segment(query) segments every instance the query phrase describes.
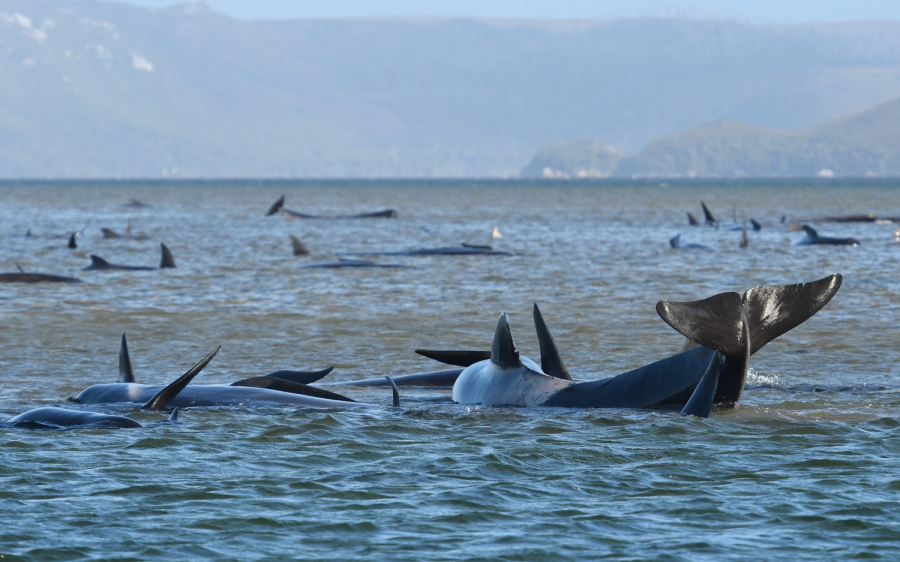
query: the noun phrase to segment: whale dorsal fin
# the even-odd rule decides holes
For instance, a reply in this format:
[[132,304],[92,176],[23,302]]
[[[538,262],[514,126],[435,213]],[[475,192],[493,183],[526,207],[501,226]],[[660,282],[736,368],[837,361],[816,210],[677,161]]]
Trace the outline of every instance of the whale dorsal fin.
[[175,423],[178,422],[178,418],[179,408],[175,407],[167,421],[171,423]]
[[789,285],[767,286],[755,287],[745,293],[742,300],[747,313],[750,329],[751,353],[755,353],[767,343],[797,326],[811,317],[828,303],[841,286],[842,278],[841,274],[834,274],[819,280]]
[[292,245],[293,255],[297,256],[309,254],[309,249],[299,238],[294,235],[290,235]]
[[123,332],[121,339],[119,354],[119,375],[118,382],[123,383],[136,383],[132,367],[125,334]]
[[18,262],[14,262],[16,267],[19,271],[21,273],[25,273],[25,271],[20,265]]
[[264,216],[270,216],[276,213],[283,208],[285,198],[283,194],[269,209]]
[[718,222],[714,216],[705,204],[705,202],[701,201],[701,205],[704,212],[705,220],[706,223],[711,225]]
[[165,244],[161,243],[160,245],[161,249],[161,254],[160,269],[165,268],[175,268],[176,266],[174,259],[171,253]]
[[98,256],[90,254],[91,264],[88,268],[95,269],[106,269],[110,268],[110,264],[104,259]]
[[703,346],[720,351],[727,357],[739,356],[745,346],[742,335],[743,327],[741,294],[730,292],[713,296],[703,300],[687,302],[660,301],[657,305],[657,311],[661,318],[677,331],[689,339]]
[[687,212],[688,221],[690,226],[697,226],[700,224],[699,223],[695,217],[689,212]]
[[808,225],[802,225],[802,228],[806,233],[809,237],[815,239],[819,237],[819,236],[816,230],[812,227]]
[[681,244],[680,243],[680,234],[677,234],[677,235],[673,237],[669,240],[671,248],[676,249],[680,248]]
[[74,233],[70,235],[69,240],[66,248],[73,249],[77,248],[76,239],[76,234]]
[[151,410],[163,410],[190,382],[210,362],[222,346],[219,346],[183,375],[164,388],[140,408]]
[[544,373],[554,377],[566,380],[572,380],[562,359],[555,344],[555,342],[548,328],[536,303],[533,305],[533,316],[541,353],[541,366]]
[[517,368],[522,366],[521,358],[514,342],[510,331],[508,315],[504,312],[501,315],[496,328],[491,350],[491,362],[505,369]]

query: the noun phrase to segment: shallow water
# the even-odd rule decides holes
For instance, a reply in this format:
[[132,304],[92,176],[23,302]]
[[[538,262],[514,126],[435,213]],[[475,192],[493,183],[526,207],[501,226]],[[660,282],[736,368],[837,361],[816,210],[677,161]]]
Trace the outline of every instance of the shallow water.
[[[474,408],[453,405],[446,390],[401,389],[402,409],[392,410],[387,389],[346,389],[348,396],[387,406],[369,411],[195,409],[182,412],[180,425],[162,424],[163,414],[134,413],[148,427],[134,430],[0,431],[0,553],[13,560],[281,559],[522,560],[619,558],[668,560],[893,558],[900,544],[899,416],[897,243],[893,224],[818,224],[820,234],[858,237],[860,247],[795,246],[804,235],[787,229],[791,219],[861,213],[900,216],[900,185],[893,182],[364,182],[234,182],[0,183],[0,268],[78,276],[83,284],[0,284],[0,418],[43,405],[61,405],[89,384],[116,380],[119,336],[126,331],[138,381],[167,384],[220,343],[224,348],[193,384],[221,383],[278,369],[318,369],[334,364],[333,380],[346,380],[440,368],[412,352],[414,348],[487,349],[500,311],[509,312],[515,341],[526,356],[539,357],[530,308],[538,302],[573,376],[590,379],[608,376],[672,354],[684,341],[655,315],[657,300],[691,300],[759,285],[809,281],[840,271],[844,285],[831,303],[812,319],[758,352],[740,407],[701,420],[658,411]],[[514,256],[384,256],[377,261],[412,266],[400,269],[301,269],[303,265],[334,260],[341,253],[457,245],[493,243]],[[738,249],[739,231],[687,226],[685,211],[701,216],[701,199],[726,222],[753,217],[764,225],[745,249]],[[397,220],[294,220],[262,214],[283,193],[287,208],[323,216],[397,208]],[[124,272],[80,271],[95,253],[114,263],[153,266],[159,263],[159,241],[170,247],[178,266],[175,270]],[[103,240],[100,227],[123,232],[127,221],[148,240]],[[709,244],[713,251],[671,250],[667,240],[679,232],[684,241]],[[290,233],[307,242],[311,257],[291,255]],[[76,251],[65,249],[66,233],[83,228]],[[153,205],[138,209],[122,206],[132,197]],[[491,240],[494,225],[504,236]]]

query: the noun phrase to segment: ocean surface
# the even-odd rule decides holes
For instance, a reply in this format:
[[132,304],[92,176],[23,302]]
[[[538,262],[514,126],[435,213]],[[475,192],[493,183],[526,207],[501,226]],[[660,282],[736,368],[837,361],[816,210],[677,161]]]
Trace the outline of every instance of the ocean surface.
[[[0,184],[0,272],[23,270],[80,277],[81,284],[0,284],[0,419],[44,405],[62,405],[90,384],[116,381],[119,337],[126,332],[138,382],[168,384],[219,344],[223,349],[193,384],[223,383],[276,370],[335,368],[327,382],[440,369],[413,349],[488,349],[498,317],[505,310],[521,353],[540,359],[530,309],[538,302],[572,376],[585,380],[607,377],[673,354],[685,341],[654,312],[658,300],[693,300],[761,285],[811,281],[839,271],[844,285],[823,311],[753,355],[747,388],[737,409],[717,409],[705,420],[668,411],[479,407],[455,405],[447,389],[401,388],[401,408],[393,409],[386,388],[345,388],[347,396],[385,406],[365,411],[290,409],[187,409],[173,425],[161,413],[132,412],[144,429],[0,430],[0,557],[4,560],[595,560],[895,559],[900,549],[900,279],[900,250],[894,224],[813,223],[823,235],[856,237],[860,246],[795,246],[805,234],[789,229],[792,221],[861,213],[900,217],[900,181],[602,182],[435,181],[235,181],[220,182],[9,182]],[[512,256],[382,256],[373,259],[407,268],[302,269],[350,253],[459,245],[488,243]],[[397,219],[297,220],[263,214],[282,193],[287,208],[320,216],[397,209]],[[93,253],[118,264],[157,266],[160,241],[170,247],[178,268],[153,271],[81,271]],[[702,217],[701,200],[723,221],[719,229],[688,226],[686,212]],[[751,217],[763,225],[742,250],[737,225]],[[712,250],[672,250],[668,239],[680,233],[683,241],[710,245]],[[147,239],[103,239],[101,227],[124,233],[127,225]],[[289,234],[304,240],[312,255],[293,257]],[[69,232],[80,231],[75,251],[65,248]],[[133,197],[149,207],[125,206]]]

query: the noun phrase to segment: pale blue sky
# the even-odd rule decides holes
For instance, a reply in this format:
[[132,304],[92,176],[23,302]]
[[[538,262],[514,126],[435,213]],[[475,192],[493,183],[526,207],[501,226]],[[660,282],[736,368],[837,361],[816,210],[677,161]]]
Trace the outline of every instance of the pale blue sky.
[[[896,0],[207,0],[216,11],[241,19],[272,19],[347,17],[439,16],[505,17],[518,18],[605,18],[647,16],[731,18],[761,22],[790,22],[868,20],[900,20],[900,1]],[[161,7],[179,3],[171,0],[114,0],[149,7]]]

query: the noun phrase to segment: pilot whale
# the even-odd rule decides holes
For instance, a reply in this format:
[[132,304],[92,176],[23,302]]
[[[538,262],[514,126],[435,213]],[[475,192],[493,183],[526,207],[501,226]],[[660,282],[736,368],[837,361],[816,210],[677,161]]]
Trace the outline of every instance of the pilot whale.
[[[315,377],[321,378],[332,369],[312,374],[294,371],[277,371],[264,377],[252,377],[227,385],[195,385],[187,387],[172,400],[170,405],[174,407],[219,407],[223,406],[254,407],[360,408],[381,407],[375,404],[360,403],[338,394],[297,382]],[[83,404],[129,404],[140,403],[160,390],[160,386],[135,383],[125,340],[123,335],[119,364],[120,372],[119,382],[93,385],[83,391],[71,401]]]
[[[140,422],[124,416],[99,412],[55,407],[42,407],[25,412],[7,420],[2,425],[32,429],[47,428],[101,427],[128,428],[144,427]],[[140,409],[160,411],[168,407],[172,401],[212,359],[221,348],[219,346],[180,377],[160,390],[141,405]],[[177,420],[177,407],[169,418],[170,423]]]
[[91,264],[83,269],[84,271],[91,270],[121,270],[136,271],[153,270],[176,267],[174,259],[166,245],[161,243],[161,258],[159,267],[137,266],[121,265],[108,262],[104,259],[96,255],[90,254]]
[[343,255],[360,257],[375,256],[414,256],[437,255],[495,255],[508,256],[513,254],[506,251],[494,250],[492,246],[488,245],[477,245],[464,243],[459,246],[428,248],[398,251],[374,252],[348,253]]
[[0,283],[37,283],[42,282],[65,283],[79,283],[82,281],[77,278],[50,274],[25,272],[23,268],[17,264],[16,265],[18,272],[4,273],[0,273]]
[[847,245],[856,246],[860,244],[859,240],[852,238],[841,238],[824,236],[820,236],[814,228],[808,225],[802,225],[802,229],[806,232],[806,237],[796,242],[796,245]]
[[[789,285],[755,287],[744,293],[724,293],[699,301],[684,303],[662,301],[657,304],[657,312],[667,323],[689,339],[683,352],[608,379],[582,382],[571,380],[536,304],[534,312],[541,352],[541,366],[519,355],[509,329],[508,316],[502,314],[496,328],[489,359],[482,359],[467,366],[453,384],[452,399],[465,404],[534,406],[647,408],[680,406],[685,414],[707,416],[712,403],[731,408],[738,404],[744,386],[750,357],[769,342],[805,321],[828,303],[840,287],[842,276],[836,274],[814,282]],[[481,352],[457,352],[475,357]]]
[[[353,402],[353,400],[345,396],[310,385],[326,376],[334,369],[328,366],[325,370],[313,371],[279,370],[266,375],[249,377],[233,382],[230,386],[265,388],[278,391],[330,399]],[[123,333],[120,341],[119,358],[119,372],[118,383],[136,383],[125,332]]]
[[284,202],[285,198],[283,194],[269,209],[264,216],[270,216],[276,213],[280,212],[285,216],[289,218],[306,219],[348,219],[371,218],[397,218],[397,211],[390,209],[367,213],[348,215],[333,215],[327,216],[306,214],[284,208]]

